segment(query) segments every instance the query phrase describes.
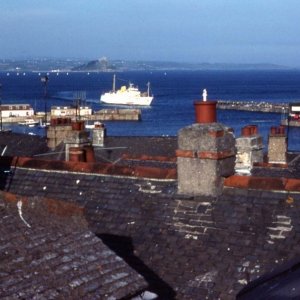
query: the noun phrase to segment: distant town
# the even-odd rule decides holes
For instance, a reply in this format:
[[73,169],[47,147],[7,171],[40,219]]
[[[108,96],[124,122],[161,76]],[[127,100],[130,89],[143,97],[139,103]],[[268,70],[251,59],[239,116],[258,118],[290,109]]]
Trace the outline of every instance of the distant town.
[[271,70],[290,69],[290,67],[273,64],[240,64],[218,63],[198,63],[176,62],[150,61],[138,61],[116,60],[110,60],[106,57],[92,60],[84,59],[56,59],[52,58],[36,59],[24,59],[20,60],[10,59],[4,59],[0,60],[0,71],[5,72],[13,72],[36,71],[40,72],[45,71],[77,72],[81,71],[96,72],[110,72],[133,71],[138,71],[173,70]]

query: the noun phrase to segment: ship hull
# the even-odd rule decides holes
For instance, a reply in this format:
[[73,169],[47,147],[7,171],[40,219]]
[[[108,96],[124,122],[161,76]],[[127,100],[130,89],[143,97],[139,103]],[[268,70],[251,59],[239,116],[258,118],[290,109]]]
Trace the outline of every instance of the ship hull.
[[130,97],[122,96],[117,94],[111,93],[106,93],[101,96],[100,101],[101,102],[108,104],[121,105],[131,105],[138,106],[136,105],[143,106],[150,106],[153,99],[154,98],[150,96]]

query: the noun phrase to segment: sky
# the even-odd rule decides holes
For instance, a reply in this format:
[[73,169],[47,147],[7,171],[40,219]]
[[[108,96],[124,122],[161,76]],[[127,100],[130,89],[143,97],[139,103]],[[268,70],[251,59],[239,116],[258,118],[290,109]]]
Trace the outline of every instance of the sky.
[[300,67],[300,0],[294,0],[105,0],[0,0],[0,58],[40,58],[44,57],[97,59],[104,56],[110,59],[214,63],[268,63]]

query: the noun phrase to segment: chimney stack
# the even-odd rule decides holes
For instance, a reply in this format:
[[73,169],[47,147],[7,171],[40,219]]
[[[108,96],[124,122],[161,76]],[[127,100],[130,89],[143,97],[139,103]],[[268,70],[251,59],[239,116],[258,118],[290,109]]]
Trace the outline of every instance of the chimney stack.
[[285,126],[281,125],[278,127],[271,127],[268,139],[268,161],[269,163],[273,163],[286,164],[287,160],[287,137],[285,129]]
[[241,137],[236,139],[237,157],[236,155],[235,172],[243,174],[250,174],[253,166],[253,163],[258,162],[263,162],[263,140],[261,135],[259,135],[257,125],[248,125],[243,127],[241,131]]
[[104,140],[106,136],[106,130],[105,125],[99,122],[95,122],[95,127],[93,128],[92,135],[92,140],[93,146],[99,146],[103,147],[104,145]]
[[70,149],[75,148],[81,148],[81,150],[84,146],[88,146],[90,145],[89,136],[89,132],[85,131],[84,128],[84,122],[82,121],[74,121],[76,122],[72,122],[72,130],[67,132],[67,134],[65,140],[64,139],[65,145],[65,160],[68,161],[70,160]]
[[216,101],[207,101],[207,93],[205,89],[203,92],[203,100],[194,102],[196,113],[196,123],[181,129],[178,134],[178,150],[176,151],[178,172],[178,193],[183,194],[217,196],[221,194],[223,189],[223,178],[234,174],[235,150],[235,141],[233,133],[231,129],[219,123],[216,123]]
[[50,126],[47,127],[47,144],[49,148],[54,149],[61,143],[63,142],[67,135],[72,129],[71,120],[70,118],[51,118],[50,122]]

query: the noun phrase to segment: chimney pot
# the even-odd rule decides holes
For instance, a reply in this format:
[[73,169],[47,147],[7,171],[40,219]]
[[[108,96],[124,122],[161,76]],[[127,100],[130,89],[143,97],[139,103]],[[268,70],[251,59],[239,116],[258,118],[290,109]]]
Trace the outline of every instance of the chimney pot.
[[257,125],[249,125],[251,129],[251,135],[255,135],[258,134],[258,129]]
[[278,129],[279,129],[279,134],[284,135],[285,133],[285,126],[284,125],[280,125]]
[[83,162],[84,160],[84,152],[82,148],[78,147],[70,147],[69,150],[69,161],[76,162]]
[[241,133],[241,134],[243,137],[247,137],[251,136],[251,128],[250,126],[246,126],[242,128]]
[[276,135],[277,131],[277,127],[276,126],[272,126],[270,129],[270,134],[275,135]]
[[74,121],[76,122],[72,122],[72,130],[75,131],[80,131],[84,130],[84,121]]
[[194,103],[195,113],[196,123],[203,124],[211,123],[215,123],[217,118],[216,111],[216,106],[217,102],[215,101],[195,101]]
[[85,156],[85,160],[87,163],[91,163],[95,162],[95,158],[94,147],[90,145],[87,145],[83,147],[84,152]]
[[50,125],[52,126],[56,126],[57,124],[57,118],[52,118],[50,121]]

